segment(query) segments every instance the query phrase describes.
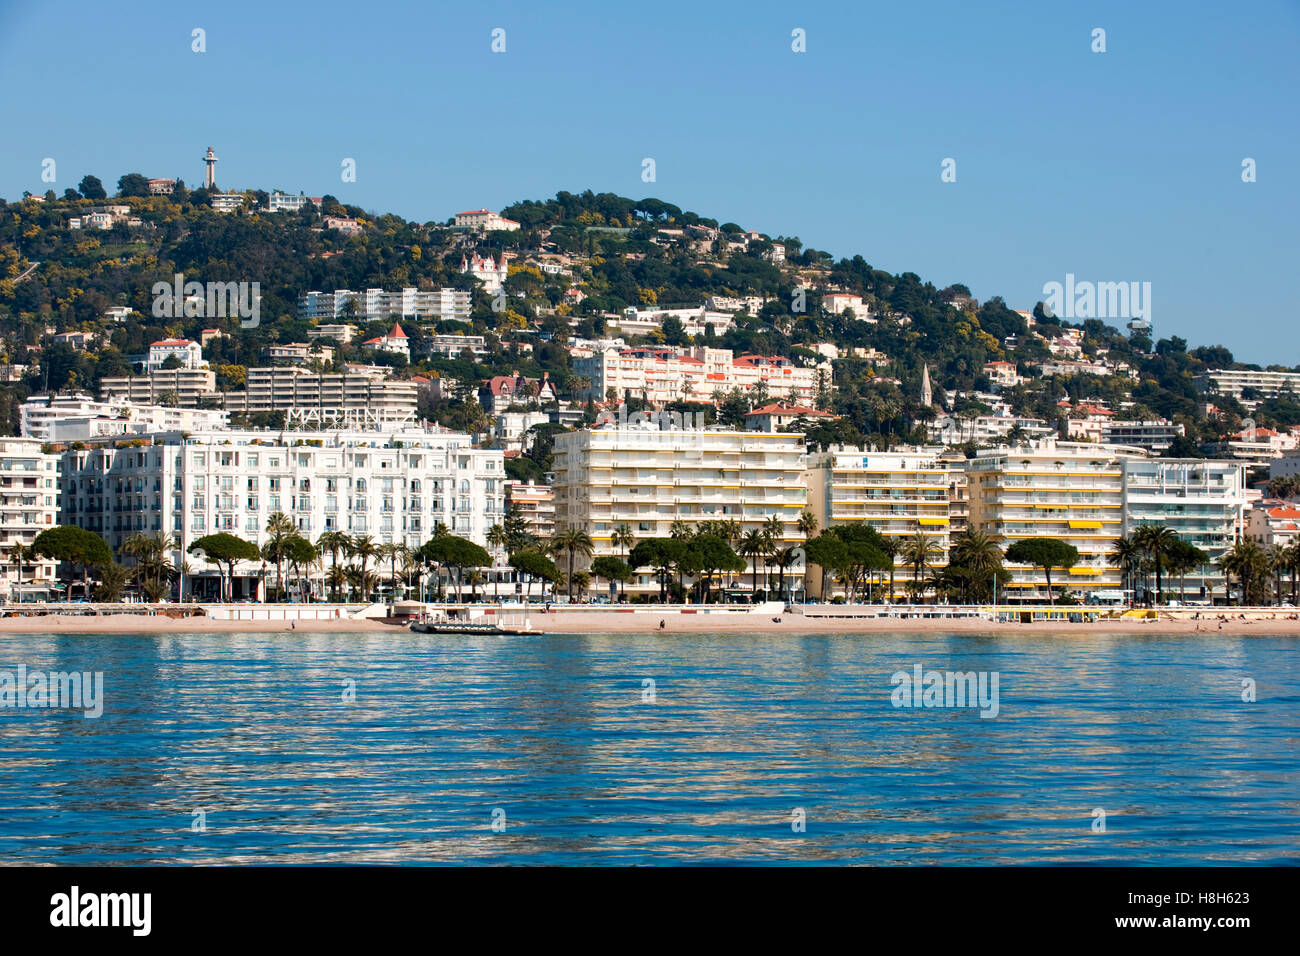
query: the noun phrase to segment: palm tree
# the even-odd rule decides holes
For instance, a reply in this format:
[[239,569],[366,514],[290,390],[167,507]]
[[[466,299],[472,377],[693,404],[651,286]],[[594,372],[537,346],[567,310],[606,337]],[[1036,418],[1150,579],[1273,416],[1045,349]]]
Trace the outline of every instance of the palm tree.
[[1264,552],[1255,541],[1245,540],[1234,545],[1219,561],[1219,566],[1229,578],[1237,578],[1241,591],[1241,604],[1246,604],[1255,583],[1262,575],[1268,573],[1267,560]]
[[[336,530],[322,532],[315,544],[321,553],[328,551],[331,557],[331,571],[339,565],[339,552],[345,552],[350,548],[351,540],[346,533]],[[345,580],[343,576],[326,574],[327,583],[332,581],[339,585]],[[338,593],[337,587],[331,584],[333,598],[336,602]]]
[[356,580],[363,588],[361,593],[363,601],[367,600],[370,593],[363,585],[374,579],[373,575],[367,576],[367,566],[370,560],[378,556],[379,550],[371,536],[363,535],[354,538],[349,542],[348,551],[349,557],[360,559],[359,564],[360,573]]
[[913,570],[912,588],[914,593],[924,588],[919,581],[922,573],[926,571],[931,563],[942,557],[942,548],[925,532],[917,530],[902,546],[901,552],[904,560]]
[[768,555],[772,549],[772,543],[765,530],[752,529],[744,533],[737,547],[737,554],[751,559],[753,571],[752,578],[752,595],[756,597],[757,589],[757,565],[759,557]]
[[[963,585],[976,584],[981,592],[986,583],[996,583],[996,573],[1002,566],[1002,552],[993,538],[979,530],[968,528],[953,539],[950,549],[949,566],[968,571],[968,577],[963,581]],[[963,589],[963,600],[967,597]]]
[[1123,571],[1126,590],[1132,591],[1135,583],[1134,578],[1141,562],[1142,548],[1133,537],[1120,537],[1112,543],[1111,549],[1107,556],[1107,562],[1113,567],[1122,567]]
[[585,557],[590,557],[594,551],[594,544],[586,531],[575,527],[571,527],[558,532],[553,540],[557,553],[568,552],[568,584],[567,593],[571,604],[573,599],[572,589],[574,573],[574,561],[577,553],[581,552]]
[[484,583],[485,579],[482,573],[479,569],[475,568],[469,570],[465,576],[465,581],[471,585],[471,596],[474,603],[478,602],[477,585]]
[[632,529],[626,521],[617,525],[611,536],[611,544],[620,550],[620,557],[625,557],[628,552],[635,546],[636,542]]
[[1286,561],[1286,569],[1289,573],[1291,581],[1291,602],[1294,606],[1297,602],[1297,575],[1300,571],[1300,539],[1298,539],[1285,549]]
[[775,550],[769,561],[778,569],[778,593],[783,601],[787,599],[785,587],[785,574],[787,569],[797,563],[800,549],[792,546]]
[[[486,540],[492,552],[494,566],[497,562],[497,558],[508,542],[508,535],[504,526],[499,523],[491,525],[486,535]],[[500,575],[499,571],[494,574],[494,600],[499,601],[499,579]]]
[[1156,604],[1163,603],[1162,572],[1165,557],[1171,553],[1178,538],[1177,534],[1169,527],[1153,524],[1144,524],[1136,529],[1133,537],[1138,546],[1153,560],[1156,578]]
[[325,581],[331,590],[332,599],[337,602],[342,588],[349,583],[349,578],[347,570],[344,566],[334,563],[325,574]]
[[688,539],[692,534],[691,526],[685,520],[678,518],[671,523],[669,533],[670,537],[678,539]]
[[270,515],[266,524],[267,542],[263,549],[267,559],[273,562],[276,568],[278,600],[283,601],[285,590],[283,584],[283,564],[286,553],[286,543],[288,538],[296,533],[296,529],[291,518],[281,512],[275,512]]
[[385,558],[389,560],[390,566],[390,603],[396,602],[397,584],[397,561],[405,549],[403,545],[398,543],[386,543],[379,546],[379,555],[381,559]]
[[34,550],[18,541],[12,546],[9,556],[9,561],[15,566],[16,576],[16,588],[21,602],[22,572],[22,566],[36,557]]
[[806,538],[810,538],[814,536],[818,529],[819,523],[815,514],[810,511],[803,511],[797,521],[797,526],[799,531]]
[[900,544],[897,539],[891,536],[885,536],[880,548],[889,561],[889,593],[887,603],[892,603],[895,587],[896,559],[900,553]]
[[1275,604],[1280,605],[1282,601],[1282,577],[1286,570],[1287,564],[1287,549],[1279,544],[1273,544],[1265,553],[1265,557],[1268,564],[1268,569],[1274,578],[1275,592]]

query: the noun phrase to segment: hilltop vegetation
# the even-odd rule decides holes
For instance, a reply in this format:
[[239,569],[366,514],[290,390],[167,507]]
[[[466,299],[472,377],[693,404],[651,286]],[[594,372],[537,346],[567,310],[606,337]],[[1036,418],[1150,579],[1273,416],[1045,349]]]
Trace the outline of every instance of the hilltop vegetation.
[[[1221,346],[1193,348],[1176,336],[1152,342],[1091,319],[1076,325],[1039,314],[1034,330],[998,297],[977,304],[960,283],[939,288],[912,273],[894,275],[872,267],[861,255],[838,261],[792,237],[747,235],[740,225],[715,221],[659,200],[563,191],[550,201],[520,201],[502,211],[522,228],[480,236],[452,230],[449,223],[414,223],[395,215],[375,216],[327,197],[297,213],[258,213],[266,193],[249,191],[242,211],[214,212],[208,192],[179,186],[172,196],[151,196],[134,173],[121,179],[115,204],[128,205],[141,224],[72,231],[68,220],[104,203],[102,183],[87,176],[80,190],[0,205],[0,327],[2,363],[29,366],[19,380],[0,385],[0,417],[16,428],[16,405],[33,392],[96,387],[102,377],[129,373],[128,359],[163,337],[198,338],[202,328],[219,327],[227,334],[204,347],[221,387],[236,388],[270,343],[303,342],[310,324],[298,317],[297,299],[308,290],[420,287],[475,290],[471,322],[408,323],[414,362],[352,346],[341,348],[334,360],[390,363],[398,375],[437,373],[458,380],[464,392],[492,374],[548,372],[563,393],[575,385],[565,344],[570,337],[605,334],[604,314],[657,306],[702,306],[710,296],[765,298],[757,314],[740,313],[726,335],[689,338],[673,318],[647,340],[673,345],[704,344],[813,362],[815,344],[834,344],[842,355],[832,366],[836,390],[822,401],[844,421],[820,428],[817,439],[889,443],[918,438],[936,411],[919,407],[922,364],[927,362],[939,405],[944,390],[990,390],[983,366],[994,359],[1012,362],[1030,381],[1003,391],[1019,414],[1061,424],[1061,399],[1106,401],[1126,418],[1168,418],[1186,425],[1189,445],[1236,430],[1246,410],[1230,400],[1217,401],[1223,415],[1211,422],[1200,414],[1192,376],[1206,368],[1233,367],[1233,356]],[[181,274],[188,280],[261,283],[261,326],[243,330],[236,319],[154,317],[153,285]],[[1127,363],[1138,376],[1033,377],[1032,364],[1050,359],[1044,338],[1071,327],[1082,328],[1082,355]],[[463,255],[512,255],[504,302],[493,302],[460,267]],[[429,333],[483,334],[488,355],[429,360],[423,347]],[[877,322],[824,313],[821,294],[829,288],[860,295]],[[1300,425],[1300,404],[1280,398],[1260,405],[1253,417],[1261,425]],[[456,427],[477,427],[482,416],[462,400],[423,410]],[[85,352],[52,341],[52,333],[75,330],[101,332],[104,342]],[[321,226],[323,214],[355,218],[363,230],[353,237]],[[569,263],[560,274],[547,274],[524,260],[546,253]],[[134,310],[123,323],[109,322],[104,311],[118,305]],[[883,364],[851,356],[856,347],[889,356]],[[363,326],[361,339],[385,332],[391,320]],[[972,400],[949,412],[977,414],[980,405]],[[587,296],[577,304],[565,300],[571,288]],[[717,414],[734,420],[735,408]]]

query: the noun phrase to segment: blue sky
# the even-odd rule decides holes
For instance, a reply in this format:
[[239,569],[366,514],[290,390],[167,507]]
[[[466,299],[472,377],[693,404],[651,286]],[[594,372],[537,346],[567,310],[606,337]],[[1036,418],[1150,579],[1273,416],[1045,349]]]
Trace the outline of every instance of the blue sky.
[[[1013,308],[1031,308],[1049,280],[1150,281],[1155,335],[1228,345],[1241,361],[1300,364],[1290,279],[1300,258],[1300,124],[1300,1],[1262,0],[1245,8],[1215,3],[714,3],[362,3],[327,0],[306,4],[0,0],[0,80],[8,92],[0,151],[0,196],[42,191],[41,160],[56,159],[59,192],[93,172],[111,189],[125,171],[201,182],[203,149],[214,145],[222,187],[299,190],[420,221],[445,219],[459,210],[588,189],[658,199],[767,233],[798,235],[805,244],[945,285],[964,281],[980,299],[1000,293]],[[340,181],[343,158],[356,159],[356,183]],[[957,182],[940,182],[941,161],[955,159]],[[656,159],[656,183],[640,180],[644,157]],[[506,53],[491,52],[491,30],[505,29]],[[1242,183],[1241,162],[1256,160],[1257,182]],[[1106,53],[1091,52],[1093,29],[1106,30]],[[806,30],[806,53],[791,52],[793,29]],[[206,53],[190,50],[195,27],[206,30]]]

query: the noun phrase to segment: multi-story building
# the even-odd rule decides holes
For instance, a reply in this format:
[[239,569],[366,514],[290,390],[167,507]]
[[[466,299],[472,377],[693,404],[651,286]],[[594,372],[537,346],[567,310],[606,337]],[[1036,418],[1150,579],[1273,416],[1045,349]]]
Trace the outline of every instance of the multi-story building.
[[544,542],[552,539],[555,529],[555,512],[554,489],[550,486],[543,484],[537,484],[530,480],[529,482],[511,481],[506,482],[506,510],[516,509],[525,522],[527,532]]
[[[300,534],[313,540],[328,531],[371,537],[375,544],[421,545],[441,522],[452,533],[485,545],[487,528],[503,520],[505,488],[504,460],[501,451],[474,448],[468,436],[440,429],[411,429],[387,431],[355,430],[290,431],[242,430],[157,433],[145,440],[101,442],[62,453],[62,521],[100,533],[115,550],[132,534],[168,534],[173,540],[172,562],[188,560],[195,572],[185,592],[208,598],[217,596],[217,569],[188,553],[189,545],[202,536],[222,531],[263,546],[269,517],[277,512],[289,517]],[[255,597],[257,581],[266,574],[260,561],[237,565],[233,597]],[[313,572],[318,581],[327,567]]]
[[270,361],[284,361],[304,366],[313,360],[328,362],[333,361],[334,353],[333,347],[322,345],[316,342],[306,343],[277,343],[266,346],[262,351],[262,357]]
[[5,600],[44,600],[52,597],[56,580],[57,562],[31,555],[20,565],[13,560],[16,546],[30,548],[39,532],[57,525],[59,497],[58,455],[44,452],[40,440],[23,438],[0,438],[0,579]]
[[[982,452],[968,462],[969,527],[989,535],[1004,551],[1019,540],[1053,537],[1075,547],[1081,557],[1073,569],[1053,569],[1052,587],[1087,593],[1122,588],[1121,571],[1107,562],[1114,542],[1123,534],[1124,485],[1120,462],[1102,448],[1084,443],[1059,442],[1049,438],[1019,446],[997,448]],[[1002,590],[1003,598],[1025,601],[1047,601],[1047,581],[1042,567],[1007,564],[1012,578]]]
[[1113,420],[1100,424],[1100,441],[1106,444],[1132,446],[1144,448],[1154,453],[1159,453],[1167,450],[1175,439],[1185,435],[1185,428],[1183,424],[1162,420],[1146,421],[1126,420]]
[[356,327],[348,324],[320,324],[316,328],[308,330],[307,335],[309,339],[329,338],[334,339],[343,344],[349,344],[357,333]]
[[508,266],[504,253],[499,262],[490,256],[483,258],[474,253],[471,259],[462,256],[461,273],[472,275],[483,283],[485,291],[491,295],[503,289],[504,283],[508,275]]
[[[939,550],[931,568],[946,566],[950,540],[950,476],[947,464],[939,459],[942,448],[919,448],[883,453],[840,447],[810,457],[806,473],[809,507],[821,527],[862,523],[900,544],[922,532]],[[896,587],[901,591],[908,573],[901,555],[896,557]],[[822,574],[812,574],[809,589],[819,593]]]
[[202,400],[215,394],[215,373],[209,369],[175,369],[155,371],[142,376],[111,377],[102,379],[100,385],[101,399],[107,402],[127,402],[144,405],[170,404],[180,407],[198,407]]
[[186,339],[164,339],[152,343],[144,363],[146,372],[162,370],[165,363],[170,359],[175,359],[180,363],[179,368],[190,370],[203,368],[206,364],[203,359],[202,348],[198,342]]
[[[693,526],[705,521],[737,521],[742,531],[762,529],[773,515],[782,527],[777,547],[793,547],[805,540],[797,521],[807,505],[802,436],[794,434],[741,432],[716,429],[658,429],[646,426],[611,426],[556,435],[554,449],[555,529],[578,528],[588,532],[595,545],[594,557],[622,555],[610,540],[616,528],[626,523],[637,540],[669,536],[674,521]],[[627,594],[653,594],[659,586],[651,570],[641,568],[626,588]],[[786,572],[786,586],[795,594],[803,587],[803,566],[798,566]]]
[[[449,288],[427,290],[407,287],[395,292],[388,292],[378,288],[356,291],[344,289],[331,292],[310,291],[299,302],[300,317],[317,322],[330,322],[345,317],[354,317],[358,320],[369,321],[397,318],[412,320],[449,320],[469,322],[471,310],[471,292]],[[325,331],[326,326],[319,326],[320,334],[338,337],[335,333]]]
[[474,335],[444,334],[435,334],[428,337],[428,347],[430,355],[447,358],[460,358],[467,349],[475,356],[486,354],[486,345],[484,336]]
[[228,417],[224,411],[151,405],[135,405],[128,402],[97,401],[84,393],[62,396],[40,395],[29,398],[20,408],[20,429],[23,436],[47,442],[82,440],[92,436],[176,430],[225,428]]
[[480,402],[490,414],[500,414],[513,405],[528,405],[535,401],[538,405],[557,401],[557,394],[547,372],[543,372],[541,379],[528,379],[515,370],[510,376],[492,376],[480,391]]
[[304,195],[292,195],[276,190],[269,194],[264,211],[273,213],[282,211],[297,212],[310,203],[320,207],[323,202],[323,197],[308,197]]
[[213,210],[219,213],[226,213],[238,210],[243,207],[246,197],[241,193],[213,193],[208,197]]
[[969,441],[980,443],[991,443],[1005,439],[1017,426],[1027,438],[1042,438],[1054,434],[1054,429],[1041,419],[1007,415],[982,415],[974,417],[956,416],[940,416],[927,425],[930,439],[948,444],[959,444]]
[[681,322],[684,334],[693,336],[704,335],[709,328],[717,336],[723,335],[733,327],[734,321],[732,314],[721,311],[710,311],[705,307],[643,309],[639,310],[629,306],[621,315],[613,314],[605,316],[608,326],[628,335],[648,335],[662,331],[662,327],[666,319],[675,318]]
[[1288,547],[1300,537],[1300,509],[1294,503],[1273,499],[1259,503],[1247,513],[1245,533],[1245,537],[1264,548],[1281,547]]
[[641,398],[656,405],[685,400],[711,403],[715,392],[727,392],[734,388],[750,393],[764,388],[770,397],[808,404],[815,403],[820,387],[831,388],[830,376],[815,369],[798,366],[785,357],[750,355],[734,356],[731,350],[706,347],[679,349],[667,347],[639,347],[620,349],[608,349],[572,359],[573,372],[591,382],[584,394],[599,401],[606,400],[611,390],[619,399],[628,396]]
[[295,367],[248,368],[246,375],[246,390],[218,393],[218,399],[227,411],[244,413],[307,409],[331,413],[351,409],[368,409],[378,414],[400,416],[415,413],[419,386],[413,381],[388,379],[374,373],[337,373],[317,374]]
[[1172,590],[1185,591],[1188,597],[1208,598],[1225,585],[1224,575],[1217,565],[1218,560],[1241,538],[1246,497],[1245,466],[1239,462],[1196,459],[1147,458],[1125,456],[1120,458],[1123,485],[1122,534],[1130,537],[1144,524],[1162,525],[1171,529],[1181,539],[1205,552],[1210,558],[1206,564],[1175,579],[1169,574],[1163,583],[1167,597]]
[[1207,371],[1194,376],[1194,384],[1202,394],[1230,396],[1252,410],[1260,400],[1276,397],[1286,391],[1300,398],[1300,372],[1222,369]]
[[517,231],[520,227],[520,223],[506,218],[496,213],[486,209],[478,209],[458,213],[454,218],[454,227],[460,229],[476,229],[486,231]]

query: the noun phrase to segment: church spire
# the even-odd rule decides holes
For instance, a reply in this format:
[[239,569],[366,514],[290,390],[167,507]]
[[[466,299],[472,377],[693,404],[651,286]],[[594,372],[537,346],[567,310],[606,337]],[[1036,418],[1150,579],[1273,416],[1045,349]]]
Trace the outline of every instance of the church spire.
[[923,373],[921,385],[921,403],[922,407],[930,407],[932,404],[932,390],[928,370],[928,364],[923,365]]

